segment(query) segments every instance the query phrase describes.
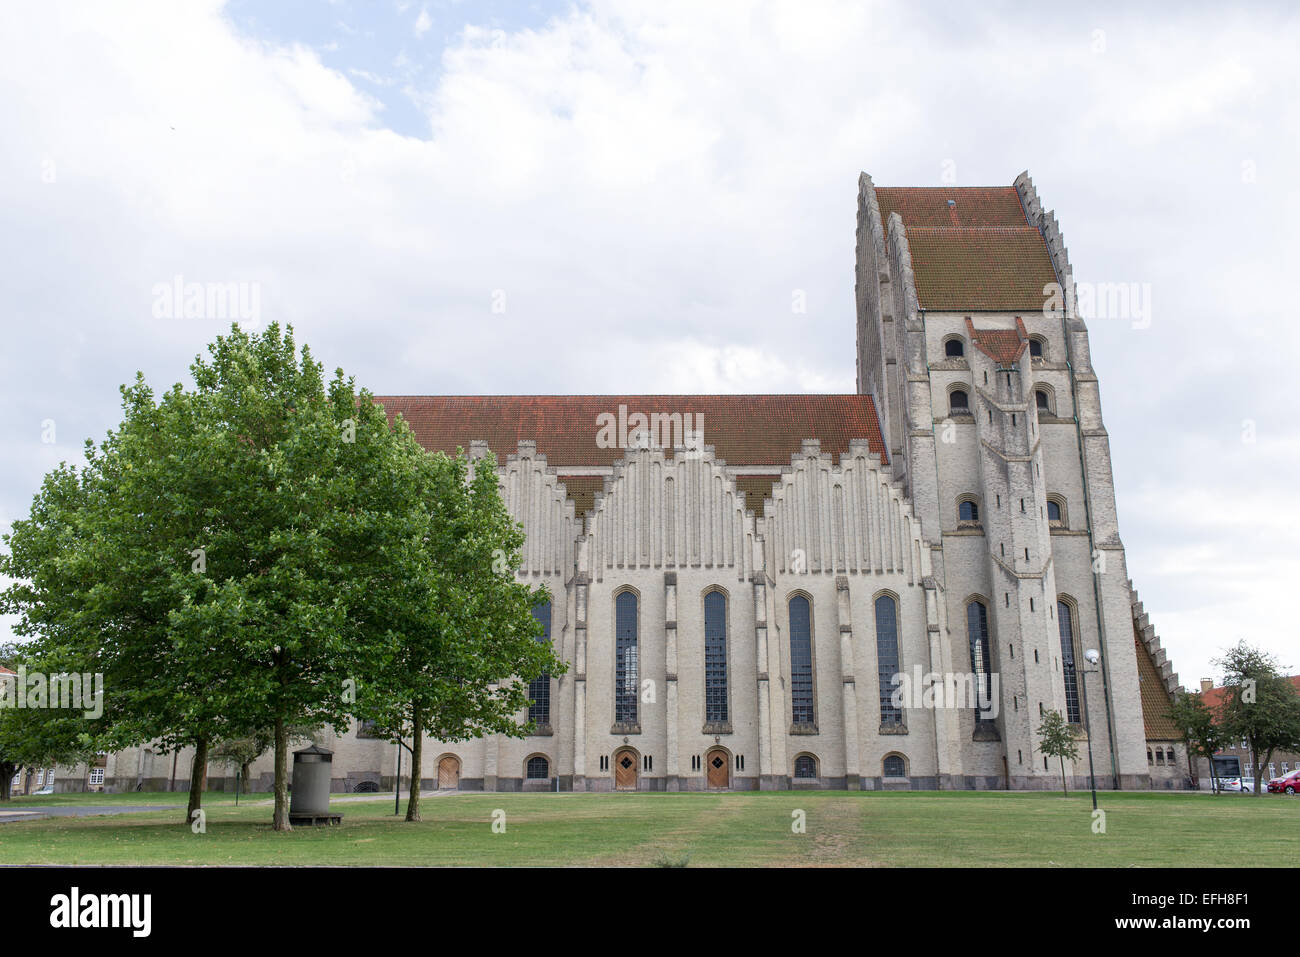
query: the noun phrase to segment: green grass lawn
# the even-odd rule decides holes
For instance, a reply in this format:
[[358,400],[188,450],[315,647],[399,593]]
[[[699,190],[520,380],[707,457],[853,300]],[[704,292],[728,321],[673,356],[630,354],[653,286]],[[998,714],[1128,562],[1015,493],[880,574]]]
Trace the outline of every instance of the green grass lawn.
[[[300,828],[289,834],[272,832],[264,794],[234,806],[233,795],[210,795],[206,834],[194,834],[180,820],[184,809],[112,817],[62,818],[0,823],[0,861],[6,864],[549,865],[646,866],[689,858],[689,866],[1291,866],[1300,856],[1300,799],[1146,793],[1102,794],[1107,833],[1094,835],[1088,794],[956,792],[902,793],[824,792],[768,792],[715,794],[557,795],[459,794],[424,799],[422,823],[408,824],[393,816],[393,798],[334,805],[345,817],[339,828]],[[183,793],[114,795],[58,795],[82,803],[181,803]],[[806,833],[792,833],[792,811],[806,813]],[[506,832],[492,832],[493,812],[505,811]]]

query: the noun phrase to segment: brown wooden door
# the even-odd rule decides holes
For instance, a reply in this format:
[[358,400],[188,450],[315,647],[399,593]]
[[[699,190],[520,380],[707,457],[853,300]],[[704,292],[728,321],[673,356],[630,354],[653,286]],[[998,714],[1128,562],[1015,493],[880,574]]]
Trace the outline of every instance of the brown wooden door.
[[616,789],[625,790],[635,790],[637,783],[637,754],[630,750],[621,750],[614,755],[614,775]]
[[727,789],[729,785],[729,757],[726,751],[718,748],[709,752],[706,756],[705,762],[707,778],[707,785],[709,789]]
[[460,764],[456,757],[448,755],[443,757],[438,763],[438,789],[458,789]]

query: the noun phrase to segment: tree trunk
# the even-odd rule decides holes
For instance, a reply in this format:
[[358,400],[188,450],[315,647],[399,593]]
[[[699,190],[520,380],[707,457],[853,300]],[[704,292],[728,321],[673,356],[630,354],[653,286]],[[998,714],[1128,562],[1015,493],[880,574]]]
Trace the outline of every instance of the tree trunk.
[[288,731],[283,717],[277,716],[274,729],[275,767],[273,828],[277,831],[292,831],[288,813]]
[[1262,783],[1264,765],[1270,761],[1274,750],[1270,748],[1265,755],[1263,761],[1256,766],[1255,797],[1262,797],[1266,790],[1263,786],[1263,781]]
[[419,709],[415,708],[413,712],[413,731],[414,737],[411,753],[411,781],[406,818],[408,822],[421,822],[420,805],[420,794],[423,726]]
[[240,774],[241,777],[239,785],[239,790],[244,794],[250,793],[249,788],[249,778],[251,762],[246,762],[241,765]]
[[195,744],[195,752],[191,769],[189,789],[189,796],[186,814],[186,822],[190,823],[193,819],[194,812],[202,808],[202,797],[206,782],[206,775],[208,744],[207,740],[201,739]]
[[19,769],[17,765],[6,762],[0,764],[0,801],[7,801],[11,800],[11,791],[12,779]]
[[1059,757],[1062,772],[1063,794],[1068,797],[1068,790],[1065,772],[1064,768],[1063,755]]

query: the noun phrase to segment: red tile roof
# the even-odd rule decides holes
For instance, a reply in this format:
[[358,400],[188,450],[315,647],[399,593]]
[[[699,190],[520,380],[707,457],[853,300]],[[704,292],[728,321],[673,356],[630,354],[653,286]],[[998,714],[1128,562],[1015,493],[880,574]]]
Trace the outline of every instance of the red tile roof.
[[773,486],[780,481],[780,474],[769,475],[743,475],[735,477],[735,483],[739,492],[744,494],[747,508],[753,511],[757,514],[761,514],[765,500],[772,497]]
[[1057,281],[1043,236],[1026,218],[1015,188],[876,188],[876,196],[885,229],[891,212],[898,212],[906,229],[918,299],[922,308],[939,311],[1040,311],[1045,301],[1044,286]]
[[1024,333],[1023,323],[1017,316],[1016,329],[976,329],[969,316],[966,323],[969,338],[976,347],[1005,367],[1017,362],[1028,346],[1028,340]]
[[567,497],[574,503],[575,515],[582,516],[593,508],[595,495],[603,490],[604,476],[573,475],[575,476],[564,476],[562,480],[567,492]]
[[1010,187],[876,187],[876,195],[883,222],[887,222],[890,212],[898,212],[909,232],[913,226],[1026,227],[1031,225],[1025,215],[1016,188]]
[[[1201,693],[1201,700],[1208,706],[1213,709],[1217,709],[1223,702],[1226,689],[1222,686],[1217,686],[1208,691]],[[1299,693],[1300,691],[1300,675],[1287,678]]]
[[0,675],[16,675],[17,673],[3,666],[0,666]]
[[1148,741],[1176,741],[1182,738],[1170,715],[1171,697],[1148,650],[1137,631],[1135,622],[1134,633],[1135,649],[1138,666],[1139,689],[1145,728],[1145,736]]
[[702,416],[703,443],[714,447],[714,455],[732,465],[788,465],[791,455],[800,451],[802,439],[819,439],[822,452],[843,455],[852,439],[867,440],[872,451],[889,461],[871,396],[790,394],[782,395],[452,396],[377,396],[391,417],[400,412],[425,448],[454,452],[458,446],[468,450],[471,440],[486,440],[500,461],[516,452],[518,440],[536,440],[538,452],[562,472],[565,467],[611,465],[625,455],[625,449],[597,445],[601,415],[617,416],[622,405],[629,417],[635,413]]

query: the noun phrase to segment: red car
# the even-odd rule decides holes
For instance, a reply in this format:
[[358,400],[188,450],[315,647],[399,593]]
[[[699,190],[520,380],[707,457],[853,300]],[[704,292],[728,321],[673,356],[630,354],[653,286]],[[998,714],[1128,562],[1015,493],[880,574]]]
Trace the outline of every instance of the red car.
[[1267,782],[1267,789],[1269,793],[1285,793],[1289,795],[1293,795],[1300,791],[1300,768],[1297,769],[1281,777],[1275,778]]

